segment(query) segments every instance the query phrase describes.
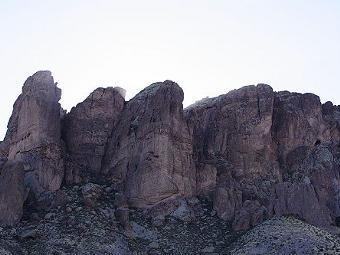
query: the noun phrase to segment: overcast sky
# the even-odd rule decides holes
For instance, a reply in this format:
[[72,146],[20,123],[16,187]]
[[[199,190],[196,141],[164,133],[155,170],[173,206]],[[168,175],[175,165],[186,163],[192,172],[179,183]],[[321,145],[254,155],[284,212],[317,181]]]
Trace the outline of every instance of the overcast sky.
[[151,83],[168,79],[176,81],[185,91],[185,106],[205,96],[215,96],[248,84],[268,83],[276,90],[287,90],[301,92],[311,92],[319,95],[323,102],[330,100],[340,105],[340,0],[204,0],[106,0],[60,0],[56,1],[42,0],[0,0],[0,134],[0,140],[3,138],[14,101],[20,93],[22,85],[27,77],[38,70],[51,70],[55,79],[63,91],[62,106],[68,110],[82,100],[97,87],[120,86],[127,90],[127,98],[131,98],[143,88]]

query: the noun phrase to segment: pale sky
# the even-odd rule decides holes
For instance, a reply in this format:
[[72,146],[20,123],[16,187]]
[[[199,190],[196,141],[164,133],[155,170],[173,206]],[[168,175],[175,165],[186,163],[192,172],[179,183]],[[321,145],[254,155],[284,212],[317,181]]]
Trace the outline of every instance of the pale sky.
[[334,0],[186,0],[94,0],[90,1],[84,0],[0,0],[0,140],[4,137],[8,120],[12,111],[12,107],[26,78],[38,70],[51,70],[63,93],[61,103],[64,108],[68,109],[82,101],[97,87],[120,86],[127,90],[127,99],[131,98],[142,89],[153,82],[169,79],[177,82],[185,92],[185,106],[207,96],[212,97],[249,84],[268,83],[276,90],[287,90],[301,92],[311,92],[320,96],[323,102],[330,100],[340,105],[340,0]]

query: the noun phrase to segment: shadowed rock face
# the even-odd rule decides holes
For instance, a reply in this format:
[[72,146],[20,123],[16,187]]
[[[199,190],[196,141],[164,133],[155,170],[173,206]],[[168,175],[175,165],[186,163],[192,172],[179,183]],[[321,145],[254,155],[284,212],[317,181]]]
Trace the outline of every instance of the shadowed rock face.
[[66,144],[67,152],[69,156],[66,163],[66,172],[65,181],[68,183],[79,183],[85,175],[90,173],[94,174],[98,174],[101,169],[103,156],[104,156],[108,139],[114,131],[113,129],[117,122],[124,105],[125,101],[121,94],[121,89],[117,88],[98,88],[83,102],[74,107],[71,111],[65,118],[63,128],[63,137]]
[[105,159],[104,170],[115,182],[121,183],[131,206],[143,207],[155,204],[164,199],[179,195],[187,196],[195,194],[195,170],[192,155],[192,140],[186,123],[183,117],[182,103],[183,99],[183,91],[178,85],[170,81],[153,84],[142,91],[127,103],[110,141]]

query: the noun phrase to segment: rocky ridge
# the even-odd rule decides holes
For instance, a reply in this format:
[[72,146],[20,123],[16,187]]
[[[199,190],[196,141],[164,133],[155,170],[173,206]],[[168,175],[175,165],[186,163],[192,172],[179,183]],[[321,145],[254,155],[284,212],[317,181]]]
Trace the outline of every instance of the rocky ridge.
[[63,190],[76,185],[85,185],[82,191],[86,208],[94,208],[105,192],[97,184],[102,183],[115,192],[106,198],[113,203],[111,207],[119,224],[127,231],[135,226],[128,221],[133,207],[159,220],[172,214],[190,216],[182,210],[186,202],[182,199],[204,198],[209,200],[216,215],[235,231],[247,230],[270,218],[289,215],[335,232],[340,220],[340,108],[329,102],[322,104],[316,95],[286,92],[274,92],[270,86],[263,84],[245,87],[214,98],[207,98],[183,110],[184,92],[175,82],[167,81],[152,84],[127,102],[124,98],[125,92],[120,88],[97,88],[90,96],[67,113],[61,107],[59,103],[61,92],[49,71],[39,71],[27,79],[20,95],[15,103],[5,139],[0,144],[0,225],[6,226],[18,224],[22,216],[30,218],[34,210],[45,212],[57,207],[64,196]]

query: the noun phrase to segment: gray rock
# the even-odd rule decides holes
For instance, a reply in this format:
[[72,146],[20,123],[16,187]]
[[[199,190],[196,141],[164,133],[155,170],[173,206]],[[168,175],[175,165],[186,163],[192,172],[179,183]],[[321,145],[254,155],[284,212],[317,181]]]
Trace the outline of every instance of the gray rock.
[[208,246],[201,250],[202,253],[213,253],[215,250],[216,249],[212,246]]
[[22,239],[32,239],[37,238],[39,234],[37,229],[33,228],[27,228],[29,229],[25,229],[18,234],[18,237]]
[[165,217],[163,216],[158,216],[153,218],[152,219],[152,224],[157,227],[159,227],[163,225],[165,221]]
[[181,201],[180,199],[180,204],[178,208],[171,213],[170,215],[178,219],[185,221],[189,221],[193,219],[194,217],[193,213],[191,209],[188,205],[186,201],[182,199]]
[[81,190],[83,197],[85,206],[90,207],[95,207],[98,199],[99,199],[103,192],[103,190],[101,186],[93,183],[87,183],[87,184],[83,186]]
[[154,232],[140,225],[133,221],[131,223],[132,237],[137,238],[138,238],[151,241],[156,241],[157,239],[157,234]]
[[160,245],[159,247],[159,243],[155,242],[151,242],[149,245],[150,248],[153,249],[159,249]]
[[55,213],[47,213],[44,218],[44,219],[49,220],[54,218],[55,217]]

